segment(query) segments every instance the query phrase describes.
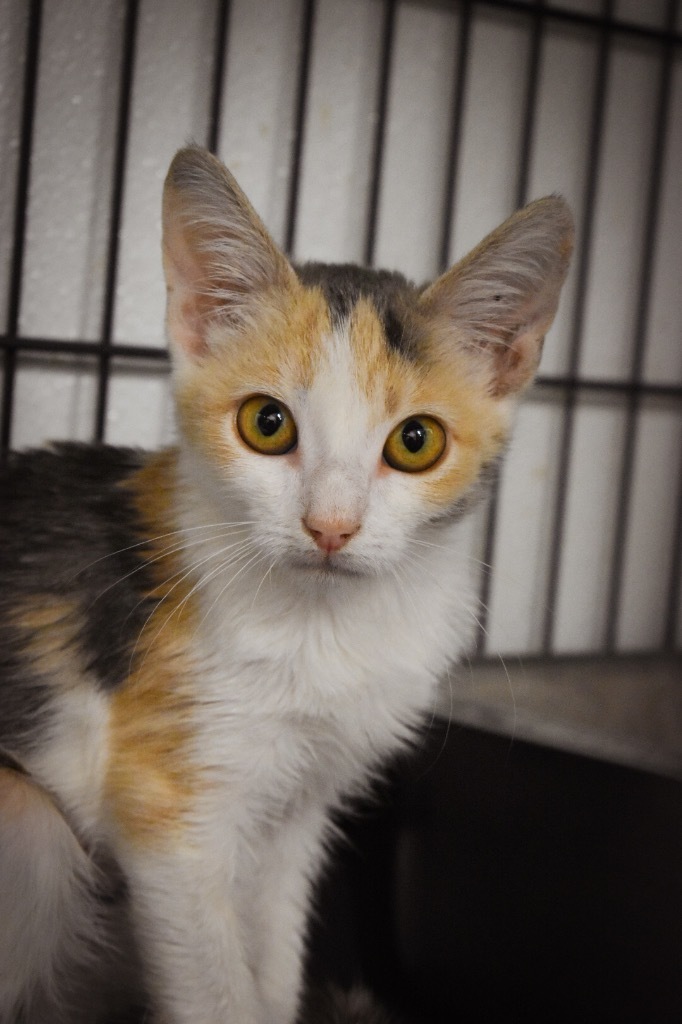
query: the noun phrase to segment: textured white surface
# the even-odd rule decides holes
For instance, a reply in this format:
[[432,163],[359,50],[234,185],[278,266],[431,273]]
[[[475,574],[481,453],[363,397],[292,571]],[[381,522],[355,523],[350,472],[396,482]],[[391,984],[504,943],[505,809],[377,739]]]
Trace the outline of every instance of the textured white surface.
[[378,70],[376,61],[382,24],[382,3],[350,0],[342,5],[332,0],[324,0],[319,4],[315,30],[300,197],[300,210],[294,243],[294,253],[298,258],[362,262],[368,207],[368,184],[371,166],[378,86]]
[[631,370],[638,288],[642,265],[642,244],[648,195],[648,178],[653,140],[657,86],[656,64],[649,51],[623,43],[614,47],[607,81],[606,118],[602,137],[601,172],[593,227],[594,241],[585,320],[586,335],[595,342],[583,348],[581,370],[587,376],[627,379]]
[[117,54],[121,38],[121,3],[117,0],[105,0],[97,4],[52,2],[45,3],[35,122],[20,328],[25,335],[52,338],[95,339],[100,332],[109,208],[106,198],[110,190],[117,89]]
[[670,554],[678,528],[675,490],[670,484],[670,467],[678,463],[682,446],[682,410],[673,408],[646,408],[642,411],[635,459],[631,519],[624,554],[624,573],[619,625],[619,646],[624,650],[642,650],[652,643],[664,644],[665,610],[668,598]]
[[376,255],[376,264],[400,269],[410,277],[423,281],[437,272],[440,229],[444,207],[443,192],[459,17],[436,5],[403,4],[397,8],[394,67],[389,97],[389,116],[386,136],[382,184],[379,200],[379,219]]
[[560,424],[560,408],[528,401],[521,409],[500,492],[490,605],[489,647],[493,649],[508,653],[541,653],[546,589],[550,555],[552,497],[557,481],[556,449]]
[[[449,250],[454,261],[511,212],[515,203],[530,42],[530,20],[483,6],[473,8],[457,175],[452,198],[444,195],[461,18],[458,6],[402,0],[397,8],[377,224],[376,261],[421,280],[437,272],[446,203],[455,210]],[[123,0],[45,0],[20,325],[24,336],[95,340],[100,336],[124,9]],[[114,322],[116,342],[163,347],[164,291],[159,254],[161,185],[172,153],[189,138],[206,141],[215,35],[214,0],[141,0],[123,204]],[[317,0],[294,245],[296,258],[359,260],[364,252],[385,6],[380,0]],[[655,47],[618,36],[611,53],[580,369],[586,375],[626,379],[631,369],[659,64]],[[233,0],[228,35],[219,148],[280,244],[285,236],[301,40],[302,0]],[[488,651],[537,651],[541,642],[561,408],[540,393],[524,408],[502,483],[489,622]],[[595,650],[604,640],[609,565],[624,435],[623,402],[592,397],[578,402],[558,597],[557,643],[566,652]],[[680,448],[680,414],[670,402],[647,403],[637,441],[632,510],[625,548],[619,646],[626,650],[658,644],[664,627]],[[554,191],[566,194],[582,227],[597,53],[597,35],[551,22],[544,34],[527,198]],[[682,278],[682,54],[676,54],[649,309],[645,376],[660,384],[682,383],[680,282]],[[55,437],[90,438],[96,391],[96,363],[19,356],[12,441],[17,448]],[[0,0],[0,318],[5,319],[20,121],[24,38],[28,5],[22,0]],[[108,441],[154,446],[173,436],[166,369],[149,365],[142,371],[116,363],[112,372],[106,427]],[[575,318],[577,270],[574,264],[544,353],[543,374],[566,374]],[[662,27],[666,0],[618,0],[617,15],[649,26]],[[482,558],[484,508],[470,526],[472,559]],[[598,14],[602,0],[553,0],[555,5]]]
[[585,399],[576,407],[575,428],[569,471],[570,476],[558,598],[556,646],[559,652],[572,653],[601,649],[606,639],[607,608],[610,562],[615,531],[617,491],[621,461],[625,414],[620,406],[597,405]]

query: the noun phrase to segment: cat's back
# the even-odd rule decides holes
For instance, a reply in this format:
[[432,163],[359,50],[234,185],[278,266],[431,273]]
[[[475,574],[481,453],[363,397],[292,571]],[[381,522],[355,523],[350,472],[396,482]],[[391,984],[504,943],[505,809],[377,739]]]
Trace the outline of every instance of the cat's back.
[[0,734],[0,747],[19,753],[32,748],[49,707],[72,686],[87,679],[94,689],[105,692],[122,682],[128,670],[131,646],[148,612],[149,581],[139,516],[131,483],[147,463],[148,457],[132,449],[67,444],[11,455],[0,473]]
[[64,586],[69,569],[74,570],[73,558],[84,563],[83,555],[103,556],[117,550],[133,529],[133,507],[124,483],[144,464],[145,455],[132,449],[64,443],[45,448],[10,454],[6,463],[0,470],[0,565],[5,573],[17,573],[17,582],[30,586],[35,580],[35,571],[42,571],[41,585]]

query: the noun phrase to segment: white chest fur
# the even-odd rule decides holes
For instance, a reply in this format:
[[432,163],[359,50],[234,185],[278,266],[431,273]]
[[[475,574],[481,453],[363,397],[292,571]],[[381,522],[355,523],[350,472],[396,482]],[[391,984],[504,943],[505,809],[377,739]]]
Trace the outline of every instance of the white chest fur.
[[437,683],[468,639],[472,617],[467,574],[453,544],[426,553],[417,566],[394,577],[341,577],[324,582],[276,577],[243,579],[238,591],[216,596],[209,584],[201,594],[205,609],[198,655],[202,664],[197,745],[203,759],[209,757],[216,772],[232,786],[278,804],[288,801],[298,788],[317,788],[325,802],[354,787],[367,772],[407,739],[416,724],[432,709]]

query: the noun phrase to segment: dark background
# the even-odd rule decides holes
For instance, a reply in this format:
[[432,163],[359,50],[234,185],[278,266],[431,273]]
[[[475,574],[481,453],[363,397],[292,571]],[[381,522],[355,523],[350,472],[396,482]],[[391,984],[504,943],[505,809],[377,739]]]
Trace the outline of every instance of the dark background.
[[343,986],[363,982],[407,1024],[449,1024],[453,1021],[631,1021],[641,1024],[682,1019],[682,783],[662,777],[454,726],[433,727],[418,755],[395,766],[377,801],[343,823],[349,841],[340,848],[320,887],[316,919],[311,932],[310,974],[313,979],[333,978]]

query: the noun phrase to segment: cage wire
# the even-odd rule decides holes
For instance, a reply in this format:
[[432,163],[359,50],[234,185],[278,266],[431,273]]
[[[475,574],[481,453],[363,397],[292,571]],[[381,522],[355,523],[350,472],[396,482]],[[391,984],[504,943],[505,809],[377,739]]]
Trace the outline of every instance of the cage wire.
[[565,193],[576,215],[577,248],[556,324],[549,334],[540,376],[519,415],[515,442],[491,498],[470,524],[470,553],[478,568],[482,606],[478,636],[478,654],[556,654],[679,651],[682,634],[682,315],[678,292],[682,283],[682,14],[678,0],[527,0],[345,0],[196,0],[102,0],[0,0],[0,162],[0,309],[2,365],[1,452],[61,437],[151,446],[171,439],[159,248],[160,189],[172,152],[191,138],[219,154],[233,170],[277,240],[294,257],[390,266],[423,281],[442,271],[517,207],[545,192]]

